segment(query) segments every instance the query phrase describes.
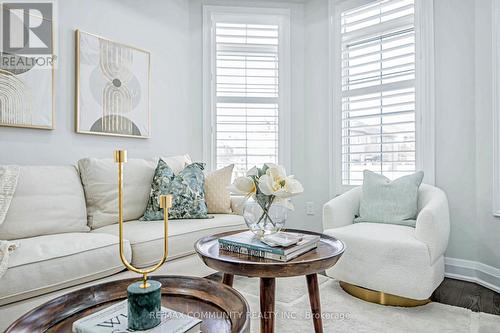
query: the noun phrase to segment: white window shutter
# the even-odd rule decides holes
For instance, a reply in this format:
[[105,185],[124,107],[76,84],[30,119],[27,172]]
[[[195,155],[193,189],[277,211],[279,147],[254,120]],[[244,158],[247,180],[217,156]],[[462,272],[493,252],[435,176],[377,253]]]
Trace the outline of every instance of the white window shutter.
[[342,150],[342,185],[359,185],[363,178],[362,172],[366,169],[383,174],[390,178],[395,178],[414,172],[416,168],[415,105],[415,45],[414,0],[383,0],[371,2],[367,5],[343,11],[340,15],[341,60]]
[[244,175],[249,168],[266,163],[278,163],[279,137],[278,129],[280,110],[279,97],[279,24],[237,23],[230,21],[219,20],[215,22],[214,43],[215,69],[215,89],[213,98],[215,99],[215,164],[217,168],[230,164],[235,164],[235,176]]

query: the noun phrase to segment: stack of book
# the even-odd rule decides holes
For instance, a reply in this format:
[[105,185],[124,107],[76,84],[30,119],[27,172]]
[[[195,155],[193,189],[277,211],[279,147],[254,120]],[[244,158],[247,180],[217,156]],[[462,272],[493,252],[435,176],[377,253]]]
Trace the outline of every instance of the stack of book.
[[317,247],[320,240],[320,236],[304,234],[282,232],[271,238],[265,238],[261,240],[250,231],[247,231],[219,238],[219,248],[222,250],[248,255],[285,262],[295,258]]
[[[128,328],[128,316],[127,301],[123,301],[74,322],[72,329],[73,333],[108,333],[131,332]],[[141,333],[145,332],[152,333],[197,333],[201,332],[201,320],[167,308],[162,307],[160,314],[152,314],[161,316],[161,321],[159,325],[151,329],[144,331],[134,331],[132,332]]]

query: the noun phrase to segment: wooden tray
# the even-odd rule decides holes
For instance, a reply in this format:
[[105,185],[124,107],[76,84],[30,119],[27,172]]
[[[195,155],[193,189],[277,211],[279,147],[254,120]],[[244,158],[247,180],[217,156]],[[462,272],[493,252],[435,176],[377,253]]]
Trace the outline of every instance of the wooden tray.
[[[174,276],[152,276],[151,279],[156,280],[162,283],[162,305],[180,312],[197,317],[203,320],[201,327],[202,333],[222,333],[231,332],[246,333],[250,331],[249,305],[240,293],[233,289],[220,283],[201,278]],[[41,305],[22,316],[6,329],[5,333],[72,332],[72,325],[74,321],[97,311],[105,307],[126,299],[128,285],[140,279],[125,279],[96,285],[72,292],[54,299]]]

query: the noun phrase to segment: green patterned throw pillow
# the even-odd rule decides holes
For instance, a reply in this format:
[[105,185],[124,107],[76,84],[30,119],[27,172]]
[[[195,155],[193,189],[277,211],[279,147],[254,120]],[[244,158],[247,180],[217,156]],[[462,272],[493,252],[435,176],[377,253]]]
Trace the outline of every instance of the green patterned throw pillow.
[[192,163],[185,167],[182,171],[175,175],[171,168],[161,158],[156,168],[152,183],[150,196],[146,210],[141,220],[150,221],[163,219],[163,210],[159,206],[159,199],[160,195],[173,194],[173,199],[172,206],[169,210],[169,219],[196,219],[209,218],[204,196],[204,163]]

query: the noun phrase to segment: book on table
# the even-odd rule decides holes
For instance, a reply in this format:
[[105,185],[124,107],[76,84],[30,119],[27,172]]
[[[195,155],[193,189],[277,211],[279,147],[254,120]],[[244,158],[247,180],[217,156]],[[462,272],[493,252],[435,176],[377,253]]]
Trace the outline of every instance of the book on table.
[[290,234],[300,238],[297,243],[286,247],[280,246],[274,246],[267,244],[262,241],[250,231],[243,232],[223,237],[218,239],[220,249],[232,252],[254,256],[269,259],[281,261],[288,261],[317,247],[320,237],[320,236],[307,234],[291,233]]
[[128,329],[128,314],[127,301],[125,301],[115,304],[95,313],[75,321],[72,328],[73,333],[126,333],[133,332],[140,333],[144,332],[151,333],[197,333],[201,332],[201,320],[161,306],[161,313],[152,315],[161,315],[161,321],[159,325],[150,329],[143,331],[133,331]]

